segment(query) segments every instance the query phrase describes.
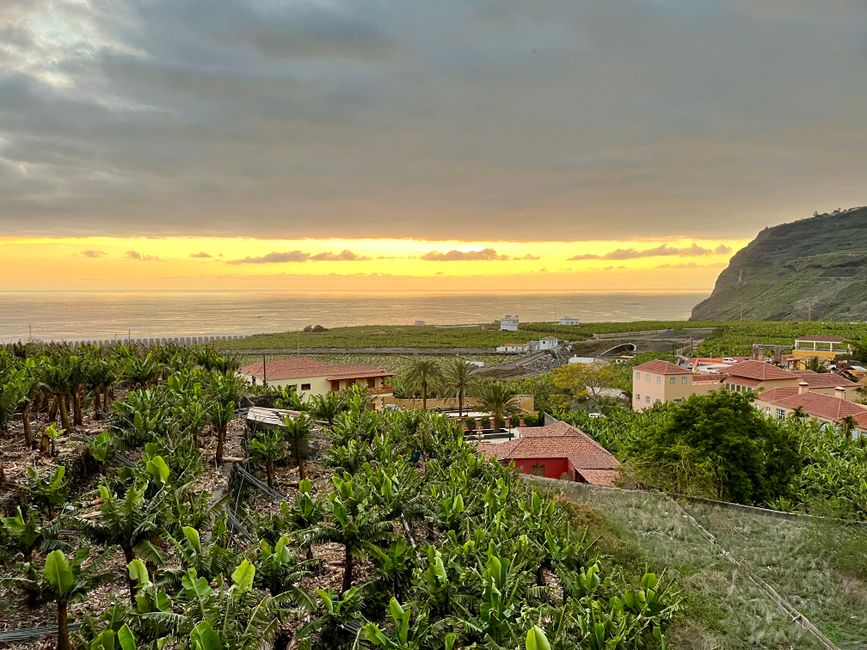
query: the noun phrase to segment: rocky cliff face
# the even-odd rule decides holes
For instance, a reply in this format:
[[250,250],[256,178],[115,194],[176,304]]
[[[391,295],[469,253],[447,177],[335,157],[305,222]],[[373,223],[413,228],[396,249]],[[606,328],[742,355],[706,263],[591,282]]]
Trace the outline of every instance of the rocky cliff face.
[[746,247],[733,256],[728,266],[720,275],[711,296],[693,308],[691,319],[696,320],[829,320],[867,321],[867,206],[814,217],[765,229]]

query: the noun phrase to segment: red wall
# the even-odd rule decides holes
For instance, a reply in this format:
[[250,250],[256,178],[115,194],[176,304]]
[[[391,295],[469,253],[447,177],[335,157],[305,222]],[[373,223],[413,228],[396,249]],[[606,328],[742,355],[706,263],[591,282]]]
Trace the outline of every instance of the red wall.
[[[544,477],[548,478],[559,479],[564,473],[568,474],[570,478],[574,478],[574,474],[567,458],[534,458],[532,459],[512,459],[516,466],[522,473],[531,473],[533,465],[542,464],[545,469]],[[509,461],[502,461],[507,464]]]

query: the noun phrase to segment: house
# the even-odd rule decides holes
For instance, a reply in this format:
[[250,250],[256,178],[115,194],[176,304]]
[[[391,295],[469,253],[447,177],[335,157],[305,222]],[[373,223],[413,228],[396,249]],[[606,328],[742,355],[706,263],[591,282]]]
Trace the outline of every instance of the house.
[[518,315],[505,315],[500,321],[500,331],[518,331],[519,327],[519,319]]
[[758,395],[755,402],[756,407],[770,417],[784,419],[792,416],[798,408],[806,416],[832,426],[841,427],[845,426],[844,419],[853,424],[852,436],[867,436],[867,406],[845,400],[845,389],[841,388],[835,390],[835,396],[811,391],[806,381],[802,381],[799,386],[770,389]]
[[529,352],[530,348],[530,343],[506,343],[497,347],[495,351],[502,353],[525,353]]
[[563,317],[559,319],[559,324],[562,325],[572,326],[576,326],[580,325],[579,319],[567,316],[563,316]]
[[854,382],[833,373],[819,373],[807,370],[797,371],[788,371],[771,364],[758,361],[747,360],[730,366],[724,373],[723,382],[725,389],[741,392],[749,390],[759,392],[776,388],[797,388],[801,382],[805,382],[811,392],[832,396],[836,396],[838,388],[842,389],[842,396],[849,401],[855,401],[858,397],[859,386]]
[[619,473],[620,464],[616,458],[588,435],[579,429],[559,420],[541,427],[517,427],[518,438],[503,443],[477,443],[477,448],[488,457],[497,459],[504,464],[514,463],[520,472],[557,479],[565,476],[574,481],[599,485],[612,486]]
[[718,375],[706,374],[694,374],[689,370],[665,360],[653,360],[633,367],[632,402],[633,410],[639,411],[652,407],[655,403],[680,402],[693,395],[703,395],[720,388]]
[[531,352],[536,352],[540,351],[553,350],[559,348],[559,339],[552,336],[546,336],[537,341],[533,341],[529,343],[529,348]]
[[850,355],[852,351],[850,346],[843,337],[824,335],[812,335],[810,336],[803,336],[795,339],[792,355],[797,358],[798,357],[809,358],[814,357],[820,360],[831,361],[835,360],[839,356],[843,356]]
[[729,366],[724,375],[723,384],[725,389],[739,392],[752,391],[760,391],[783,387],[796,387],[800,379],[795,375],[772,364],[754,360],[746,360]]
[[370,394],[381,398],[393,396],[391,380],[395,373],[383,369],[361,364],[344,365],[330,364],[306,357],[291,357],[278,359],[264,359],[240,368],[237,372],[248,381],[280,387],[287,387],[296,391],[303,400],[313,395],[320,395],[345,389],[357,384],[364,386]]

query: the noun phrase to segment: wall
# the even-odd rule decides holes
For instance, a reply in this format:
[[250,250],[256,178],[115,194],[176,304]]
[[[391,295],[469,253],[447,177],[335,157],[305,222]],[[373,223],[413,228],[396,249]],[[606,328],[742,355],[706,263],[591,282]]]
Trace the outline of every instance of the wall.
[[[428,409],[458,410],[458,401],[457,397],[449,397],[447,398],[428,398],[427,403]],[[422,409],[422,399],[400,398],[390,396],[386,396],[384,400],[384,404],[393,404],[398,406],[403,409]],[[535,408],[533,395],[526,395],[522,394],[517,396],[519,411],[524,412],[533,412]],[[475,398],[467,396],[464,400],[464,410],[475,410],[476,402]]]
[[512,461],[521,472],[527,474],[532,474],[532,469],[534,465],[541,464],[545,466],[545,472],[544,476],[547,478],[558,479],[565,473],[572,477],[574,474],[569,465],[569,461],[564,458],[534,458],[530,459],[513,459]]
[[[661,375],[639,371],[633,371],[632,405],[634,410],[639,411],[652,407],[657,401],[663,402],[684,400],[693,395],[706,395],[712,391],[721,389],[721,384],[714,382],[695,382],[692,374],[674,375]],[[636,376],[640,373],[641,379],[637,381]],[[683,377],[687,380],[687,384],[683,384]],[[676,380],[674,384],[670,383],[672,378]],[[651,381],[646,381],[649,375]],[[649,396],[650,402],[646,401]]]

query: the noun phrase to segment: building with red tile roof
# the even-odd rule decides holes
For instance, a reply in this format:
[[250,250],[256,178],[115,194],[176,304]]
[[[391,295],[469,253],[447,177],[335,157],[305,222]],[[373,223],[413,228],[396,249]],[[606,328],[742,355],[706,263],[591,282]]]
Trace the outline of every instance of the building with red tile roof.
[[812,392],[804,381],[797,388],[787,387],[772,389],[758,395],[755,405],[769,416],[781,419],[792,416],[796,409],[800,409],[806,416],[839,427],[844,419],[851,417],[857,426],[853,434],[867,435],[867,406],[845,400],[845,389],[839,388],[834,396]]
[[620,464],[612,454],[580,429],[560,421],[540,427],[518,427],[518,439],[501,443],[477,442],[479,451],[506,464],[513,463],[523,473],[533,474],[550,478],[561,478],[564,474],[571,480],[599,485],[612,486],[619,473]]
[[294,388],[303,400],[313,395],[335,392],[359,384],[367,388],[369,392],[378,397],[392,396],[391,380],[395,373],[377,367],[361,364],[328,364],[309,357],[289,357],[277,359],[265,359],[247,365],[239,369],[239,374],[252,383],[260,383],[273,386]]

